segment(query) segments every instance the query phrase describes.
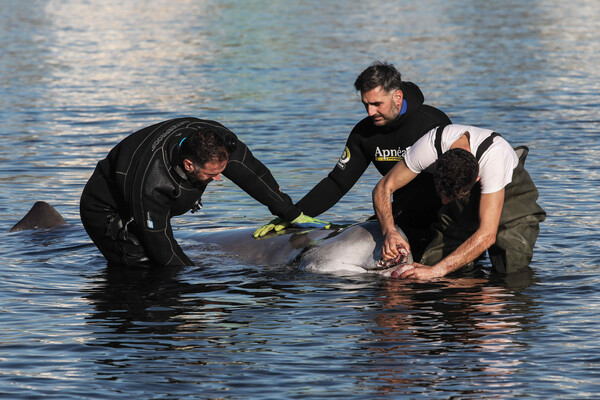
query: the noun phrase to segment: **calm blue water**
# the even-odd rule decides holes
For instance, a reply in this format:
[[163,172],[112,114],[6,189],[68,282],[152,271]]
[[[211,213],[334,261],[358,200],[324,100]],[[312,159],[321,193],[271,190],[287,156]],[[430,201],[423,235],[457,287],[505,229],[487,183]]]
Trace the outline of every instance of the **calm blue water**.
[[[558,0],[485,2],[464,0],[385,1],[270,1],[164,0],[136,1],[2,0],[0,10],[0,307],[0,397],[15,399],[47,398],[242,399],[396,398],[475,399],[533,398],[600,399],[600,247],[600,141],[600,3],[596,0]],[[198,266],[151,274],[110,272],[84,232],[78,217],[78,196],[97,162],[126,134],[161,120],[186,115],[218,120],[234,130],[273,171],[284,190],[297,200],[334,166],[350,130],[365,112],[352,85],[357,74],[375,60],[389,60],[423,89],[427,102],[445,110],[456,122],[490,127],[513,143],[530,145],[529,167],[549,217],[542,227],[530,273],[509,279],[492,278],[484,269],[432,283],[408,283],[360,276],[347,278],[306,273],[289,266],[252,266],[181,240]],[[228,181],[211,185],[202,213],[180,217],[174,223],[181,238],[202,230],[258,226],[271,218],[265,209]],[[372,214],[370,195],[378,176],[371,170],[351,192],[322,218],[340,223],[358,221]],[[40,199],[53,204],[71,224],[54,230],[6,233]]]

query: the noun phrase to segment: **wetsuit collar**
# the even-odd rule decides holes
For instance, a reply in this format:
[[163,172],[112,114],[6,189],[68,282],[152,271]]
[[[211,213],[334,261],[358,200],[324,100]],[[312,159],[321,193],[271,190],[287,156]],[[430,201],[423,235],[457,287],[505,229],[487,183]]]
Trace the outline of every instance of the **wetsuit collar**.
[[188,178],[183,168],[178,165],[176,165],[174,169],[177,174],[182,178],[187,180]]
[[405,119],[404,115],[407,113],[408,105],[407,101],[403,98],[402,106],[398,115],[395,120],[381,127],[378,128],[381,129],[385,132],[389,132],[395,129],[401,124],[402,124]]
[[407,101],[404,99],[403,98],[402,105],[402,106],[398,116],[400,116],[406,113],[408,106]]
[[173,169],[178,176],[185,180],[188,180],[188,177],[182,166],[182,162],[180,152],[180,148],[183,141],[188,138],[186,136],[180,141],[178,146],[172,148],[171,157],[171,161],[174,166]]

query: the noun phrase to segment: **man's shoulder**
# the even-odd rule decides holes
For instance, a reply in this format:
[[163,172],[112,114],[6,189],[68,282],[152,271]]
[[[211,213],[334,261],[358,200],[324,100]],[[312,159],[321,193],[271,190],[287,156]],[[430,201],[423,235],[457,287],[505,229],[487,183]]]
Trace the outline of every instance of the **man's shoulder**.
[[413,115],[415,118],[419,118],[424,119],[430,121],[434,121],[445,124],[450,124],[451,122],[450,118],[441,110],[437,108],[427,104],[422,104],[415,112]]
[[377,131],[377,127],[373,123],[371,118],[367,116],[357,123],[352,130],[349,137],[360,137],[369,136],[373,134]]
[[354,130],[359,129],[372,129],[376,127],[373,123],[371,117],[367,116],[366,116],[355,125]]

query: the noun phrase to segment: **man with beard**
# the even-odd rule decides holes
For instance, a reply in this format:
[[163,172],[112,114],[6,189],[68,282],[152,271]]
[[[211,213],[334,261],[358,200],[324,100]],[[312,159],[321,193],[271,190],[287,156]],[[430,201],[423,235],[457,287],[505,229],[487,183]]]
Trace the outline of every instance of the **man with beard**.
[[381,224],[384,240],[381,259],[390,260],[399,256],[398,248],[409,249],[410,245],[395,231],[390,194],[422,174],[432,175],[436,190],[444,205],[434,226],[435,236],[426,249],[420,263],[414,263],[414,268],[403,272],[399,277],[427,280],[447,275],[483,256],[486,251],[495,270],[503,274],[517,272],[529,266],[539,231],[539,224],[546,219],[546,213],[537,203],[539,193],[531,177],[523,167],[529,150],[525,145],[514,149],[504,138],[492,130],[471,126],[454,124],[433,129],[416,142],[407,153],[405,159],[394,167],[376,186],[373,192],[374,209]]
[[[354,84],[356,90],[360,92],[362,101],[368,115],[355,126],[348,138],[342,155],[331,172],[296,204],[304,214],[315,217],[331,208],[350,190],[363,174],[371,161],[382,175],[386,175],[398,161],[403,160],[406,151],[423,135],[436,126],[449,124],[450,120],[445,113],[424,103],[424,95],[415,83],[401,81],[401,75],[392,64],[376,62],[363,71],[357,78]],[[431,238],[430,226],[434,221],[441,204],[436,194],[432,179],[428,174],[423,174],[393,194],[395,223],[407,234],[416,261]],[[260,237],[273,230],[278,231],[290,225],[285,219],[274,219],[268,224],[258,229],[253,236]]]
[[221,173],[262,204],[266,205],[273,214],[300,227],[319,227],[324,224],[301,213],[289,196],[282,192],[267,167],[254,157],[246,145],[231,131],[217,122],[190,117],[170,120],[150,126],[128,136],[111,150],[106,158],[100,161],[83,191],[80,203],[81,218],[86,231],[110,265],[133,266],[184,266],[193,264],[174,239],[170,219],[189,210],[195,212],[201,208],[201,197],[208,184],[214,180],[220,180]]

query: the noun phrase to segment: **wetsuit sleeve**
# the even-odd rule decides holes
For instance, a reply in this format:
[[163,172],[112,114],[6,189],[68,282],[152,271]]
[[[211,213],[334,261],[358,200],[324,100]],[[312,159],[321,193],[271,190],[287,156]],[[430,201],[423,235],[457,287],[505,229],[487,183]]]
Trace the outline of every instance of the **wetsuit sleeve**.
[[359,144],[357,135],[351,133],[348,139],[343,153],[333,170],[300,200],[297,204],[300,209],[303,213],[312,217],[318,216],[332,207],[353,187],[363,174],[368,166],[370,161],[366,157]]
[[175,239],[173,233],[170,221],[171,217],[170,206],[174,192],[174,185],[161,168],[162,159],[154,159],[150,165],[148,171],[135,179],[132,203],[132,213],[137,228],[136,232],[150,259],[155,263],[166,266],[173,266],[194,265],[192,261],[187,257]]
[[298,217],[301,213],[294,204],[289,196],[281,191],[278,184],[268,168],[253,155],[248,147],[242,142],[237,139],[235,150],[230,154],[230,158],[226,168],[223,172],[224,175],[252,197],[262,204],[268,207],[271,213],[285,220],[290,221]]

